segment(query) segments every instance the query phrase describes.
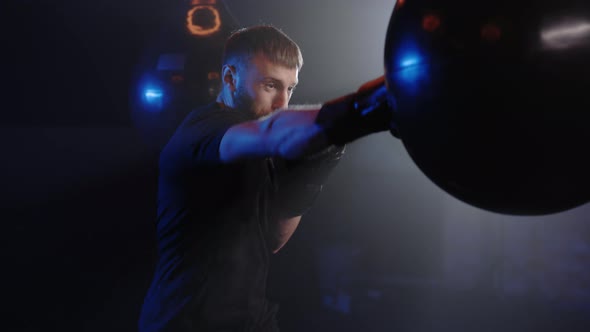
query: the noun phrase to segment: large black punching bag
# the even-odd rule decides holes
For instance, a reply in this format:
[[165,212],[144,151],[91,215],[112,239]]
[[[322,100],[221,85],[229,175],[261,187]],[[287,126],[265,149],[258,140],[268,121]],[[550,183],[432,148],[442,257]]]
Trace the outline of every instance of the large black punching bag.
[[590,195],[590,0],[502,0],[486,1],[460,0],[398,0],[389,23],[385,51],[385,67],[388,90],[396,104],[394,115],[403,144],[416,164],[430,179],[447,192],[467,203],[494,212],[519,215],[542,215],[566,210],[588,202]]

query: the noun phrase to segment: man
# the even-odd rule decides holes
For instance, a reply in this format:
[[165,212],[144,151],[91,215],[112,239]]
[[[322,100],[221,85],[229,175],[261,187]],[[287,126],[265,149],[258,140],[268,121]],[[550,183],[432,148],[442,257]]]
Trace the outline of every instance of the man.
[[190,113],[163,150],[160,157],[157,230],[159,259],[154,278],[144,302],[139,324],[141,331],[278,331],[275,318],[276,306],[267,302],[265,292],[270,254],[279,251],[289,239],[299,224],[302,216],[317,196],[326,177],[342,155],[344,144],[369,133],[389,129],[389,113],[385,98],[386,94],[382,79],[368,84],[358,92],[320,106],[289,108],[289,101],[298,82],[298,74],[303,62],[299,48],[288,36],[272,26],[258,26],[240,30],[231,35],[225,46],[222,71],[222,88],[216,102]]

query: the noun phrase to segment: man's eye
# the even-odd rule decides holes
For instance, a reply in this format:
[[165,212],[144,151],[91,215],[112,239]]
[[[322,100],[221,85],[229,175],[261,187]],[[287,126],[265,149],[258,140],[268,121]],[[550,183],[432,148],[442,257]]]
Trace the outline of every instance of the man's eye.
[[266,82],[265,87],[269,89],[273,89],[276,88],[276,84],[272,83],[267,83]]

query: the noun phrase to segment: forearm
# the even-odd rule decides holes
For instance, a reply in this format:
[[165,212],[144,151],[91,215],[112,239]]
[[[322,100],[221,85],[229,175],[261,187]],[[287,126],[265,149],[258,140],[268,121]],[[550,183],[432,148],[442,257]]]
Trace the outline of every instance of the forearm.
[[286,244],[293,234],[298,226],[302,217],[300,216],[296,216],[291,218],[282,218],[274,221],[270,226],[270,231],[268,239],[269,248],[274,255]]
[[302,157],[319,151],[329,146],[329,144],[321,126],[315,122],[319,109],[311,110],[287,110],[279,112],[269,119],[265,127],[267,148],[270,156],[279,157],[286,159],[298,159]]
[[329,144],[320,125],[315,122],[320,106],[313,106],[306,109],[292,109],[280,111],[263,120],[246,122],[232,127],[225,134],[221,142],[219,150],[221,161],[230,162],[248,158],[281,157],[287,159],[295,159],[325,149]]

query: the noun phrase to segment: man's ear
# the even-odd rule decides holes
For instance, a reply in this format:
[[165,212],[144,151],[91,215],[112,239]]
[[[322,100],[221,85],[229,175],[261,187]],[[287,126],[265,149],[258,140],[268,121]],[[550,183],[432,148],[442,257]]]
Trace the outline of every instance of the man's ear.
[[227,65],[223,65],[222,70],[222,84],[229,89],[230,92],[234,92],[236,89],[237,79],[235,66],[226,64]]

